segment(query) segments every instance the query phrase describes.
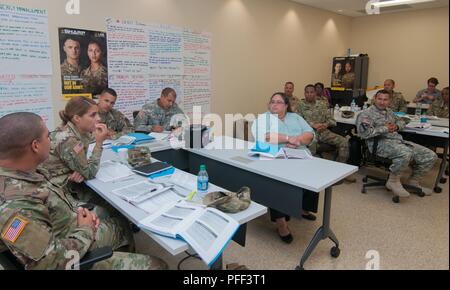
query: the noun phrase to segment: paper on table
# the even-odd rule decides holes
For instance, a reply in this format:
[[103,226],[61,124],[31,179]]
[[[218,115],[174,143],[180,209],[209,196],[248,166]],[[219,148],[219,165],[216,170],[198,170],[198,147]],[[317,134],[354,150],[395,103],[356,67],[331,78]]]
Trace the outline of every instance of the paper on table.
[[153,132],[149,135],[153,137],[158,141],[166,140],[170,137],[170,133],[159,133]]
[[108,161],[101,163],[100,168],[96,176],[97,179],[103,182],[111,182],[115,180],[127,177],[133,175],[134,173],[126,166],[117,162],[111,161]]
[[197,181],[195,176],[180,170],[175,170],[175,171],[169,178],[169,176],[153,179],[152,182],[159,183],[167,183],[175,185],[180,187],[188,191],[187,194],[191,191],[197,189]]

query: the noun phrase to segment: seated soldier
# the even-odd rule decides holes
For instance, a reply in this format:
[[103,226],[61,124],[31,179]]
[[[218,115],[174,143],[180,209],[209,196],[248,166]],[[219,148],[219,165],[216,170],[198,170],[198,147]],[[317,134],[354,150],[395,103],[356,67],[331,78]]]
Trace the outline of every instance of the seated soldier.
[[153,102],[144,105],[142,109],[136,117],[134,121],[134,126],[136,131],[153,132],[160,133],[164,131],[169,131],[178,129],[178,121],[183,122],[185,118],[183,111],[179,107],[176,102],[177,94],[172,88],[167,88],[162,91],[160,98]]
[[440,118],[449,118],[449,87],[447,87],[441,90],[441,98],[438,99],[434,101],[433,102],[429,111],[428,114],[432,116],[436,116]]
[[[73,207],[71,202],[67,201],[66,196],[59,188],[46,181],[44,177],[36,172],[37,166],[48,158],[51,143],[48,130],[40,117],[31,113],[15,113],[0,118],[0,252],[8,250],[24,265],[25,269],[66,269],[72,263],[70,250],[77,252],[81,259],[90,250],[107,246],[117,249],[124,244],[124,236],[120,229],[119,221],[113,218],[101,220],[93,213],[86,209]],[[131,270],[158,269],[166,269],[167,265],[162,260],[144,255],[121,252],[115,252],[111,258],[94,264],[93,269]]]
[[[328,128],[336,125],[336,122],[329,111],[327,103],[323,101],[316,101],[316,93],[314,85],[310,84],[305,87],[305,98],[300,101],[298,113],[302,116],[315,131],[318,142],[319,142],[338,147],[338,155],[337,160],[338,162],[347,163],[349,156],[349,144],[347,139],[340,135],[331,132]],[[356,179],[353,175],[346,178],[345,181],[350,182],[356,182]]]
[[[375,96],[375,104],[362,112],[357,119],[357,128],[359,136],[363,139],[367,140],[367,144],[370,152],[373,152],[373,146],[375,138],[379,137],[377,148],[376,155],[383,158],[387,158],[392,160],[389,178],[385,186],[396,195],[402,197],[409,197],[410,194],[405,190],[400,180],[403,171],[407,169],[410,163],[414,161],[413,172],[407,184],[421,188],[420,182],[423,178],[425,174],[435,163],[437,156],[433,151],[415,143],[404,141],[402,137],[398,132],[403,129],[406,125],[404,121],[395,115],[393,111],[389,108],[390,98],[389,92],[385,90],[380,90]],[[424,193],[429,194],[429,192]]]
[[102,123],[106,125],[108,129],[108,135],[110,139],[116,139],[123,135],[125,135],[134,131],[134,129],[130,122],[121,112],[114,109],[113,108],[117,100],[117,93],[113,89],[105,88],[99,97],[98,104],[98,111],[100,119],[100,123]]
[[289,98],[289,102],[290,108],[292,111],[293,112],[297,112],[298,108],[298,105],[300,100],[293,94],[295,89],[295,86],[293,82],[286,82],[284,89],[284,91],[285,95]]

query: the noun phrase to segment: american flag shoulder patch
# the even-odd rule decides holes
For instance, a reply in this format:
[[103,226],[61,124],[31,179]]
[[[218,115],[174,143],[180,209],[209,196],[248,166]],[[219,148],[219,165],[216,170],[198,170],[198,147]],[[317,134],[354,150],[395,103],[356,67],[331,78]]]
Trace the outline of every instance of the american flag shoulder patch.
[[77,154],[79,154],[84,148],[83,144],[81,142],[79,143],[78,144],[74,146],[73,151]]
[[2,234],[2,238],[7,241],[13,243],[15,243],[29,222],[26,220],[20,217],[17,216],[13,218],[13,219]]

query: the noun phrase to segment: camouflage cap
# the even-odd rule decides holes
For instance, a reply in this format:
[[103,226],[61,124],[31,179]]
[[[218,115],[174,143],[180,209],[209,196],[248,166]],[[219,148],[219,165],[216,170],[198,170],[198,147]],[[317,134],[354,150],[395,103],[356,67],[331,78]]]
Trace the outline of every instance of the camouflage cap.
[[242,187],[238,192],[212,192],[207,194],[203,199],[203,204],[209,207],[213,207],[224,212],[229,213],[236,213],[242,211],[246,209],[250,206],[251,200],[251,192],[250,188],[246,187]]
[[151,152],[149,148],[147,147],[136,147],[136,148],[128,150],[128,163],[133,167],[145,165],[151,163]]

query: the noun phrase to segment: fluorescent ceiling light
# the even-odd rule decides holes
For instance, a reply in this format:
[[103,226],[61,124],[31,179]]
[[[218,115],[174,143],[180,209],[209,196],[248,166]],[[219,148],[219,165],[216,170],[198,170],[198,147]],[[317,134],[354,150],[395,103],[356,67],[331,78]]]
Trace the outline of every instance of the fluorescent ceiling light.
[[408,4],[417,4],[419,3],[432,2],[436,0],[389,0],[391,1],[376,2],[372,3],[373,6],[378,7],[386,7],[403,5]]

